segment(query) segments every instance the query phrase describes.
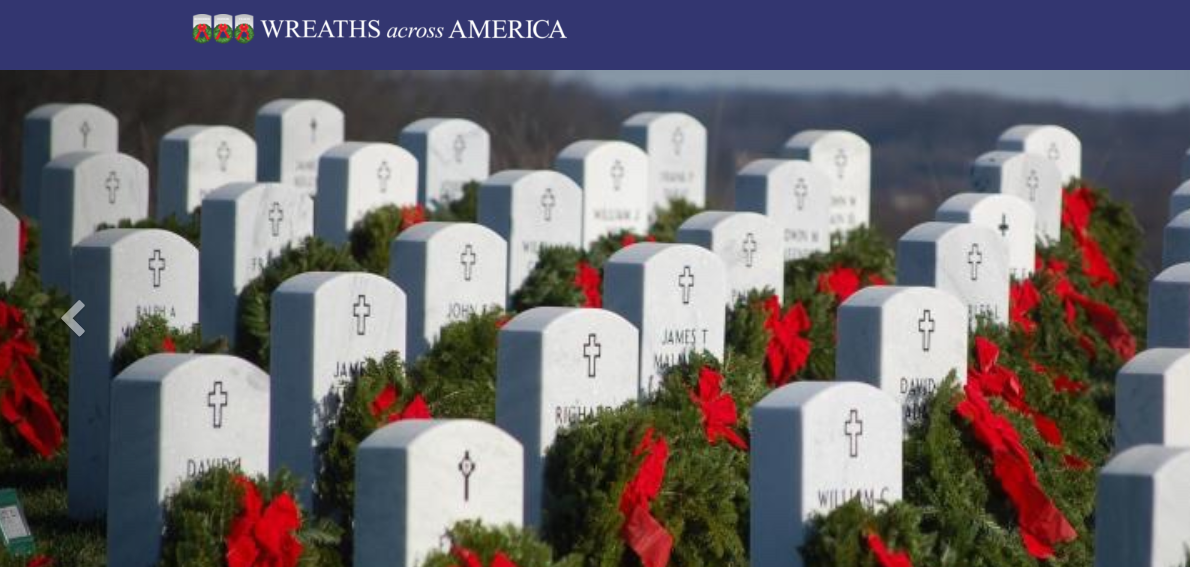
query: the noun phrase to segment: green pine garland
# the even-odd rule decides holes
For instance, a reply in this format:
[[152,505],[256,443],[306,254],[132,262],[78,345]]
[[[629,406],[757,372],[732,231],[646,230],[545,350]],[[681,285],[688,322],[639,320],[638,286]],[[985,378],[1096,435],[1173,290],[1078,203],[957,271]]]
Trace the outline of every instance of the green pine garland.
[[[242,474],[238,468],[215,466],[187,480],[178,490],[166,498],[164,509],[165,527],[160,567],[224,567],[226,563],[226,538],[236,517],[242,512],[241,505],[244,490],[232,480]],[[304,548],[297,564],[302,567],[335,567],[343,565],[337,549],[339,535],[336,527],[328,522],[311,520],[298,506],[303,518],[303,525],[296,535]],[[298,482],[286,471],[282,470],[271,479],[260,477],[250,479],[256,486],[266,504],[283,493],[294,493]]]
[[136,221],[125,219],[121,220],[114,226],[107,224],[101,224],[96,231],[113,228],[130,229],[158,229],[172,232],[184,238],[196,247],[200,247],[201,233],[201,206],[193,212],[188,220],[179,219],[175,213],[162,220],[147,218]]
[[459,199],[451,200],[440,200],[435,202],[434,210],[430,214],[430,220],[444,222],[464,222],[473,223],[477,222],[478,194],[480,183],[475,180],[462,185],[462,195]]
[[539,306],[562,306],[577,307],[584,304],[585,296],[575,283],[578,262],[586,260],[586,254],[579,250],[568,246],[543,246],[540,250],[537,262],[519,289],[512,295],[511,302],[514,310],[520,312]]
[[157,314],[147,314],[139,317],[136,323],[129,331],[124,341],[117,349],[113,358],[113,377],[141,358],[158,353],[167,352],[165,348],[167,338],[173,342],[175,353],[226,353],[228,349],[227,340],[221,337],[203,344],[198,324],[194,324],[188,329],[180,329],[172,327],[164,316]]
[[[448,535],[453,545],[475,552],[484,566],[490,566],[492,559],[498,551],[502,553],[518,567],[578,567],[582,564],[578,557],[568,556],[555,562],[552,549],[540,540],[532,530],[509,525],[497,526],[486,526],[482,522],[469,520],[457,523],[448,530]],[[420,567],[451,567],[462,564],[458,558],[447,551],[436,551],[431,553]]]
[[811,522],[810,530],[815,535],[803,545],[801,552],[807,566],[880,567],[864,539],[869,532],[878,534],[890,550],[907,553],[916,566],[927,565],[920,560],[934,544],[935,537],[921,533],[922,512],[919,508],[904,502],[894,503],[878,513],[866,508],[857,497],[831,512],[829,516],[815,515]]
[[390,257],[390,244],[408,226],[404,226],[406,217],[410,215],[412,206],[401,207],[396,205],[387,205],[369,211],[353,228],[350,234],[350,243],[352,254],[364,269],[372,273],[386,276]]
[[661,242],[676,242],[676,236],[679,226],[693,216],[705,210],[684,199],[679,198],[669,201],[667,205],[656,210],[656,217],[647,232]]
[[308,237],[296,247],[287,247],[254,279],[242,291],[239,302],[238,341],[235,348],[236,354],[262,368],[269,368],[271,301],[272,293],[285,281],[294,276],[313,271],[348,272],[361,271],[360,267],[346,247],[336,247],[316,237]]
[[411,370],[415,390],[423,395],[429,405],[431,413],[437,418],[468,418],[494,422],[495,415],[496,369],[496,350],[499,328],[511,315],[499,309],[490,309],[478,314],[473,314],[466,319],[449,324],[442,328],[438,339],[424,355],[417,360]]

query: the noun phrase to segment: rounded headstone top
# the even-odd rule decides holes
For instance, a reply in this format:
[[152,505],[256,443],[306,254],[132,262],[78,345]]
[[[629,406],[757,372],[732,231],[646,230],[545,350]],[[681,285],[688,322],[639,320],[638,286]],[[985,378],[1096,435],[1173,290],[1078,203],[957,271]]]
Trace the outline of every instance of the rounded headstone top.
[[1113,457],[1101,470],[1100,476],[1138,476],[1147,478],[1166,473],[1177,475],[1183,475],[1190,474],[1190,448],[1184,448],[1147,444],[1137,446],[1124,451]]
[[1180,228],[1190,228],[1190,210],[1185,210],[1175,216],[1167,223],[1167,227]]
[[851,401],[861,397],[874,398],[892,405],[898,403],[878,388],[862,382],[836,381],[807,381],[791,383],[772,391],[757,403],[756,407],[766,409],[791,409],[803,407],[813,402],[835,398]]
[[562,307],[543,306],[530,309],[517,315],[510,320],[501,328],[501,332],[544,332],[552,325],[565,322],[570,319],[596,317],[631,326],[631,323],[618,314],[608,310],[596,308]]
[[75,245],[75,248],[100,248],[111,247],[117,244],[132,243],[139,240],[152,239],[157,242],[171,242],[175,245],[182,245],[194,249],[193,245],[186,239],[173,232],[161,229],[114,228],[102,230],[86,237]]
[[1073,132],[1059,125],[1045,124],[1022,124],[1015,125],[1007,129],[999,136],[999,140],[1004,141],[1012,140],[1015,141],[1022,141],[1027,137],[1033,134],[1040,133],[1044,133],[1052,135],[1061,135],[1068,136],[1076,140],[1078,139]]
[[641,160],[647,160],[647,156],[642,149],[628,142],[617,140],[581,140],[572,143],[564,148],[557,156],[557,160],[581,160],[591,157],[596,153],[610,151],[623,152],[639,156]]
[[974,224],[930,221],[915,226],[903,234],[899,240],[903,242],[925,241],[932,242],[940,240],[953,232],[960,231],[969,231],[982,232],[991,237],[998,243],[999,239],[992,229]]
[[1173,265],[1161,271],[1153,280],[1156,283],[1165,283],[1190,284],[1190,261]]
[[1015,195],[1003,193],[972,193],[968,192],[953,195],[941,204],[936,211],[939,215],[951,211],[973,211],[981,205],[985,204],[992,205],[1002,205],[1009,202],[1013,207],[1032,210],[1032,205],[1027,201]]
[[909,301],[916,302],[923,298],[928,298],[933,301],[952,302],[952,308],[957,311],[965,310],[964,304],[957,297],[950,293],[937,288],[925,286],[905,286],[879,285],[866,287],[855,292],[842,303],[839,307],[879,307],[891,303],[903,301]]
[[805,130],[795,134],[785,144],[785,148],[808,148],[819,143],[827,142],[831,143],[855,145],[866,147],[870,147],[867,141],[856,133],[845,130]]
[[781,159],[767,158],[752,161],[739,171],[737,175],[747,175],[764,176],[787,171],[791,174],[801,173],[805,175],[821,176],[824,181],[829,181],[829,177],[816,166],[808,161],[800,159]]
[[511,186],[524,180],[534,178],[549,178],[547,180],[561,186],[578,188],[577,184],[569,177],[558,171],[547,169],[538,170],[512,169],[498,172],[484,180],[482,186]]
[[451,125],[459,127],[473,128],[486,131],[477,123],[469,119],[456,117],[429,117],[419,119],[409,124],[402,131],[402,133],[426,133],[438,127],[446,125]]
[[269,115],[281,115],[301,107],[313,107],[312,110],[316,110],[320,112],[331,112],[337,114],[341,119],[343,112],[336,106],[326,101],[315,99],[291,99],[285,98],[271,101],[260,107],[257,114],[258,116]]
[[1183,212],[1190,210],[1190,180],[1182,182],[1171,194],[1170,201],[1170,214],[1169,216],[1171,220]]
[[700,128],[705,129],[699,120],[689,114],[681,112],[646,111],[637,113],[624,120],[622,126],[626,128],[645,127],[656,125],[664,125],[667,123],[674,123],[696,125]]
[[651,242],[641,242],[621,249],[615,253],[607,260],[607,264],[640,264],[647,263],[657,257],[667,254],[678,253],[698,255],[717,262],[722,261],[711,251],[699,246],[690,244],[661,243]]
[[364,151],[379,152],[396,152],[411,159],[417,159],[405,149],[395,144],[383,142],[372,142],[350,141],[335,145],[323,152],[320,156],[320,160],[331,159],[348,159],[359,153]]
[[145,170],[147,175],[147,169],[142,162],[127,154],[112,152],[91,152],[81,151],[62,154],[44,165],[45,169],[66,170],[71,170],[84,165],[98,158],[107,159],[114,159],[121,162],[125,162]]
[[1118,374],[1161,374],[1167,372],[1172,365],[1190,363],[1190,349],[1180,348],[1149,348],[1137,354],[1131,359],[1119,370]]
[[396,237],[395,242],[410,241],[427,241],[440,233],[455,232],[476,235],[482,238],[492,238],[503,240],[499,235],[487,227],[477,223],[429,221],[417,224],[402,232]]
[[241,137],[250,139],[250,135],[239,129],[231,126],[223,125],[198,125],[192,124],[177,127],[166,133],[162,138],[162,142],[171,141],[188,141],[200,135],[212,135],[226,137]]
[[308,194],[294,186],[275,182],[238,182],[228,183],[209,193],[204,199],[204,201],[235,201],[252,192],[273,189],[293,191],[296,194],[309,198]]
[[114,124],[117,120],[116,116],[105,108],[95,105],[87,103],[48,103],[39,106],[30,111],[25,115],[25,119],[30,120],[57,118],[60,112],[85,112],[94,113],[101,116],[105,119],[110,119]]
[[1039,162],[1045,159],[1043,157],[1019,151],[1001,149],[983,153],[974,160],[974,164],[978,166],[1011,166],[1015,162]]
[[254,385],[262,385],[267,388],[269,377],[263,370],[250,362],[237,356],[218,354],[196,354],[158,353],[141,358],[123,370],[116,378],[123,382],[163,382],[178,371],[196,365],[218,363],[245,373]]
[[405,420],[389,424],[373,432],[359,446],[359,450],[394,449],[411,449],[419,445],[438,445],[438,439],[461,438],[472,438],[480,431],[491,440],[510,446],[521,447],[521,443],[500,428],[486,422],[469,419],[429,419],[427,420]]
[[274,294],[316,294],[342,285],[353,286],[363,282],[369,282],[386,287],[390,286],[399,289],[391,280],[369,272],[327,272],[318,271],[299,274],[286,280],[275,289]]
[[772,221],[766,216],[755,212],[737,211],[705,211],[688,218],[679,226],[679,230],[712,230],[725,223],[730,224],[737,224],[742,223],[747,226],[753,227],[759,225],[771,225]]

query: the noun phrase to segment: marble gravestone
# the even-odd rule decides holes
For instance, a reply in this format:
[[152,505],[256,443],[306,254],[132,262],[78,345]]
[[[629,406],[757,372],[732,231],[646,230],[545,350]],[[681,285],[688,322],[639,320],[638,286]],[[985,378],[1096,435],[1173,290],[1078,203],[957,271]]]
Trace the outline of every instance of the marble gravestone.
[[904,234],[898,242],[896,257],[898,284],[908,286],[921,286],[934,287],[954,295],[967,306],[969,323],[974,329],[979,315],[988,315],[993,322],[1004,324],[1008,322],[1009,283],[1008,257],[1005,245],[999,234],[989,228],[980,225],[937,222],[929,222],[918,225]]
[[241,130],[228,126],[187,125],[172,130],[163,137],[159,145],[159,164],[157,190],[156,219],[163,220],[173,215],[180,220],[187,220],[193,212],[211,192],[228,183],[257,181],[257,149],[255,141]]
[[201,237],[200,319],[202,335],[206,341],[225,336],[233,345],[236,341],[240,293],[278,255],[287,247],[297,245],[313,232],[313,204],[309,195],[293,186],[271,183],[245,182],[228,184],[212,193],[204,200]]
[[1095,512],[1095,567],[1170,567],[1184,564],[1190,544],[1190,448],[1141,445],[1116,455],[1099,471]]
[[257,112],[255,122],[255,133],[257,146],[257,181],[276,182],[296,187],[312,196],[316,193],[319,158],[325,150],[344,142],[344,114],[339,108],[327,102],[313,99],[278,99],[263,105]]
[[74,318],[85,331],[81,336],[71,335],[70,340],[68,497],[70,517],[81,519],[100,517],[107,508],[109,441],[109,399],[115,351],[141,316],[160,315],[174,328],[187,329],[198,321],[199,253],[189,242],[174,233],[156,229],[113,229],[102,231],[80,241],[73,252],[73,271],[79,276],[73,280],[71,296],[86,305]]
[[1056,165],[1043,156],[1035,154],[1000,151],[984,153],[973,162],[970,172],[971,186],[979,193],[997,193],[1015,195],[1027,201],[1034,208],[1036,221],[1036,234],[1039,239],[1057,242],[1061,239],[1062,182]]
[[1035,212],[1030,204],[1017,196],[1005,194],[961,193],[948,198],[936,211],[935,220],[952,223],[969,223],[991,228],[1003,239],[1008,255],[1008,264],[1010,276],[1015,279],[1026,279],[1033,274],[1035,267],[1036,234],[1035,229]]
[[538,307],[517,315],[500,330],[497,349],[496,424],[517,439],[524,447],[525,493],[525,520],[528,525],[540,526],[543,503],[544,455],[559,431],[577,422],[636,399],[638,382],[638,333],[635,327],[621,316],[603,309]]
[[109,483],[110,504],[107,515],[108,564],[135,567],[157,566],[161,550],[165,498],[179,488],[180,484],[216,466],[237,466],[246,475],[268,475],[270,377],[251,363],[235,356],[191,354],[155,354],[137,361],[115,378],[111,386],[111,451]]
[[1169,219],[1171,220],[1175,218],[1185,211],[1190,210],[1190,179],[1180,184],[1171,195],[1169,201]]
[[1161,272],[1150,282],[1148,295],[1147,318],[1147,337],[1146,346],[1150,349],[1161,347],[1176,348],[1190,348],[1190,263],[1181,263],[1168,267]]
[[1168,222],[1163,230],[1162,251],[1162,266],[1166,268],[1181,263],[1190,261],[1190,212],[1183,212]]
[[482,181],[488,177],[490,169],[490,136],[483,127],[469,120],[460,118],[424,118],[410,124],[399,133],[398,144],[413,154],[420,165],[418,172],[418,201],[430,209],[436,209],[440,204],[462,198],[464,185],[473,181]]
[[12,286],[19,274],[21,255],[21,228],[20,219],[6,208],[0,205],[0,285]]
[[1081,142],[1077,136],[1065,128],[1055,125],[1041,125],[1025,124],[1014,126],[1004,131],[998,139],[997,148],[1001,150],[1036,154],[1044,157],[1056,165],[1060,175],[1059,181],[1063,184],[1072,179],[1081,178],[1082,150]]
[[677,242],[697,245],[712,251],[722,260],[726,271],[729,290],[728,308],[747,296],[750,291],[768,289],[781,300],[784,290],[784,245],[780,228],[765,215],[749,212],[705,211],[687,219],[677,230]]
[[[43,167],[52,160],[69,153],[78,152],[113,153],[118,152],[118,119],[106,109],[90,104],[74,104],[52,103],[39,106],[25,115],[22,134],[21,185],[22,211],[27,218],[40,219]],[[61,201],[56,201],[56,206],[61,207]]]
[[959,385],[966,383],[968,341],[966,307],[952,294],[929,287],[874,286],[859,290],[839,306],[837,323],[836,380],[864,382],[881,389],[901,405],[905,428],[920,421],[928,410],[926,403],[953,370]]
[[383,143],[347,142],[328,149],[320,158],[317,197],[315,203],[314,234],[333,244],[340,245],[348,242],[352,229],[371,210],[387,205],[406,206],[417,204],[418,161],[407,150],[393,144]]
[[469,223],[423,222],[404,231],[392,242],[390,250],[389,277],[408,295],[407,349],[406,363],[411,364],[427,351],[436,340],[442,327],[450,323],[461,321],[490,309],[503,309],[507,300],[507,246],[500,236],[482,225]]
[[472,420],[406,420],[387,425],[369,435],[359,446],[356,459],[354,526],[354,567],[418,567],[431,551],[448,551],[451,546],[446,531],[461,520],[476,519],[489,526],[509,524],[519,527],[523,522],[523,449],[515,439],[494,425]]
[[726,305],[730,296],[724,264],[714,253],[702,247],[686,244],[668,244],[644,242],[621,249],[608,259],[604,267],[604,308],[617,313],[637,327],[640,338],[639,382],[638,389],[641,398],[650,395],[658,388],[665,369],[682,362],[690,353],[706,351],[721,360],[724,353]]
[[832,203],[834,183],[823,170],[804,160],[761,159],[748,164],[736,175],[735,210],[750,211],[766,215],[778,225],[782,232],[784,243],[784,260],[800,259],[816,252],[826,252],[830,250]]
[[1190,447],[1190,412],[1186,409],[1190,401],[1190,349],[1178,348],[1151,348],[1136,355],[1119,370],[1116,380],[1114,449],[1117,453],[1136,445],[1149,444]]
[[41,220],[40,271],[43,288],[67,291],[71,289],[71,249],[81,240],[94,232],[101,225],[116,225],[122,220],[138,221],[148,217],[149,189],[147,169],[141,162],[125,154],[76,152],[59,157],[48,163],[43,170],[41,197],[45,214]]
[[806,130],[798,133],[786,142],[782,152],[784,157],[809,161],[822,170],[832,182],[830,225],[832,232],[846,232],[856,227],[869,224],[870,212],[871,170],[871,148],[867,141],[852,132],[841,130]]
[[583,191],[583,204],[582,241],[585,248],[606,234],[626,230],[643,235],[648,229],[649,206],[648,185],[649,158],[640,148],[626,142],[614,141],[584,140],[570,144],[559,153],[555,161],[555,169],[570,177]]
[[536,264],[541,246],[569,246],[577,249],[582,247],[582,189],[570,178],[552,170],[506,170],[491,176],[479,188],[477,208],[477,221],[504,238],[508,246],[508,290],[510,295],[519,288]]
[[670,200],[683,199],[701,208],[706,206],[707,130],[695,117],[679,112],[641,112],[630,117],[621,124],[621,138],[636,145],[645,151],[649,160],[649,212],[654,213],[657,209],[667,207]]
[[406,298],[403,291],[386,278],[368,273],[309,272],[287,279],[272,294],[270,373],[280,378],[273,389],[270,461],[273,471],[285,467],[303,480],[297,495],[306,506],[312,504],[315,479],[322,466],[316,448],[329,441],[328,430],[338,414],[343,389],[361,374],[367,359],[380,359],[393,350],[404,356],[406,341]]
[[799,549],[808,536],[808,521],[814,513],[825,514],[856,497],[869,509],[898,501],[902,494],[902,423],[900,407],[892,397],[870,385],[853,382],[796,382],[770,392],[752,410],[750,483],[751,493],[751,564],[756,567],[800,567],[804,564]]

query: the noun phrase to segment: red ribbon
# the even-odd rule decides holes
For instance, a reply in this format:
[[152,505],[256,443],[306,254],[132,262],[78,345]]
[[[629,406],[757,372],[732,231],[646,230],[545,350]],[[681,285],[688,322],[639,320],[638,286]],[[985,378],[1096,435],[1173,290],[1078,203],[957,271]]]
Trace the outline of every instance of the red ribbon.
[[238,28],[239,32],[237,36],[237,41],[243,39],[247,39],[248,37],[249,26],[246,24],[241,24]]
[[1031,335],[1037,330],[1037,324],[1031,317],[1031,313],[1040,303],[1040,295],[1031,279],[1011,283],[1010,292],[1010,321],[1019,326],[1025,334]]
[[216,34],[216,39],[223,37],[230,39],[230,31],[227,24],[218,24]]
[[576,273],[573,284],[584,294],[584,302],[581,307],[596,308],[602,308],[601,289],[601,275],[599,271],[585,261],[580,260],[576,266]]
[[167,335],[163,340],[160,346],[159,351],[167,353],[176,353],[177,351],[176,346],[172,338]]
[[404,420],[431,419],[432,416],[426,403],[420,394],[416,394],[412,400],[400,411],[392,411],[399,398],[399,393],[394,385],[389,384],[382,390],[370,404],[369,408],[373,417],[386,423],[391,423]]
[[644,454],[645,458],[633,478],[628,481],[621,496],[619,508],[625,520],[620,532],[627,544],[639,557],[644,567],[666,567],[672,550],[673,538],[652,515],[649,508],[651,502],[658,497],[664,477],[669,451],[667,441],[661,436],[654,438],[655,430],[649,427],[640,443],[633,451],[634,458]]
[[26,567],[53,567],[54,562],[51,557],[44,555],[37,555],[32,558],[26,563]]
[[424,207],[420,205],[403,207],[400,209],[401,221],[398,232],[402,232],[411,227],[426,221],[426,213]]
[[1136,353],[1136,340],[1116,311],[1106,304],[1095,300],[1079,292],[1065,274],[1056,270],[1051,272],[1056,279],[1054,289],[1055,293],[1064,304],[1066,324],[1078,336],[1080,344],[1090,356],[1094,358],[1095,351],[1093,343],[1082,333],[1077,324],[1077,314],[1076,307],[1081,309],[1091,326],[1108,344],[1112,350],[1125,360],[1131,359]]
[[770,338],[766,347],[766,366],[768,382],[771,387],[777,387],[789,383],[800,370],[805,366],[812,348],[812,342],[801,335],[811,329],[811,321],[803,305],[799,302],[790,308],[782,316],[780,302],[776,296],[771,296],[764,302],[764,308],[769,313],[764,325],[770,332]]
[[0,301],[0,359],[0,385],[6,378],[9,385],[0,398],[0,415],[16,428],[17,432],[44,458],[50,458],[60,446],[63,438],[61,425],[53,410],[32,369],[31,362],[37,360],[37,348],[29,337],[23,314],[17,307]]
[[[462,562],[462,567],[483,567],[481,560],[475,552],[462,546],[452,546],[451,554]],[[490,567],[517,567],[515,563],[502,551],[496,551],[490,564]],[[457,564],[451,567],[461,567]]]
[[1083,269],[1094,285],[1098,286],[1106,283],[1114,287],[1118,281],[1118,277],[1097,242],[1089,231],[1091,217],[1096,205],[1094,194],[1087,186],[1064,192],[1061,220],[1062,226],[1072,233],[1082,256]]
[[[863,287],[860,273],[855,269],[839,265],[835,265],[827,272],[820,274],[818,280],[818,290],[823,293],[831,293],[839,304]],[[884,285],[888,283],[878,274],[869,274],[867,278],[867,285]]]
[[910,558],[907,553],[901,552],[890,552],[879,535],[874,532],[867,532],[866,539],[868,545],[880,566],[881,567],[913,567]]
[[1038,481],[1027,451],[1021,443],[1018,433],[1009,420],[993,411],[976,382],[969,381],[965,387],[966,398],[957,405],[956,412],[972,424],[974,435],[991,453],[995,475],[1017,510],[1017,518],[1024,546],[1030,555],[1038,559],[1048,559],[1053,556],[1053,546],[1059,543],[1071,541],[1077,538],[1077,534],[1060,510],[1053,504]]
[[[622,236],[620,244],[621,249],[632,245],[638,242],[637,237],[631,233],[626,233]],[[644,237],[644,241],[651,242],[657,241],[653,235],[647,235]]]
[[704,365],[700,370],[698,393],[689,392],[690,399],[700,409],[707,441],[713,446],[721,439],[725,439],[732,445],[742,450],[748,450],[748,444],[732,429],[738,422],[737,408],[732,396],[722,392],[723,375]]
[[205,38],[209,39],[209,35],[207,31],[207,27],[206,24],[200,24],[196,27],[198,27],[198,31],[195,37],[201,36]]
[[237,476],[232,480],[244,490],[241,504],[243,511],[233,522],[231,530],[226,540],[228,567],[295,567],[304,548],[293,533],[301,527],[301,519],[295,502],[288,493],[281,494],[266,507],[254,483],[242,476]]

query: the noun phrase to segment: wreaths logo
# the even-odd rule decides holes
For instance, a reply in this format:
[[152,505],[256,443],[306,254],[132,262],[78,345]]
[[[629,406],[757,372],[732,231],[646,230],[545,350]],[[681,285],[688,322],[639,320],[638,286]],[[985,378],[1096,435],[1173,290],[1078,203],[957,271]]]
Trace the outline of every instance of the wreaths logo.
[[213,40],[218,43],[228,43],[234,40],[240,43],[249,43],[254,37],[254,16],[243,14],[234,16],[227,14],[221,14],[212,16],[207,14],[193,15],[193,24],[192,35],[194,40],[199,43],[206,43]]

